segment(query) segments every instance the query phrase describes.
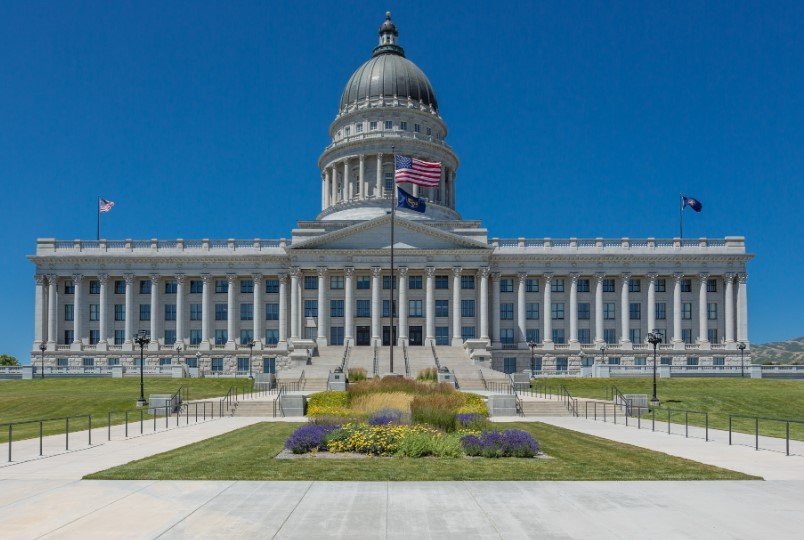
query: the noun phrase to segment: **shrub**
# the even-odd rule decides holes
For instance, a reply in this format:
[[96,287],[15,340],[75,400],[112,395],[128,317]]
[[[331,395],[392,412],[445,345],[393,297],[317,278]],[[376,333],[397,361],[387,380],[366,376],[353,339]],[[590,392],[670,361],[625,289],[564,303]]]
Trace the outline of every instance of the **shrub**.
[[309,417],[322,416],[334,416],[345,417],[349,416],[353,413],[349,408],[349,397],[346,392],[338,391],[326,391],[314,394],[309,397],[307,413]]
[[357,383],[355,382],[363,381],[367,379],[367,371],[363,368],[349,368],[347,371],[347,380],[351,383]]
[[398,444],[397,456],[416,458],[427,456],[446,457],[460,457],[463,453],[460,438],[456,434],[451,434],[424,432],[411,432],[405,434],[401,439]]
[[472,435],[465,436],[460,440],[466,454],[472,456],[480,456],[492,458],[503,457],[534,457],[539,451],[539,445],[529,432],[521,430],[508,430],[504,431],[485,431],[480,436]]
[[464,393],[460,395],[464,396],[464,403],[458,407],[456,412],[459,413],[475,414],[484,416],[488,416],[488,409],[483,397],[477,394]]
[[323,450],[326,448],[325,443],[327,434],[336,429],[335,425],[306,425],[298,428],[289,436],[285,443],[285,448],[290,450],[295,454],[301,454],[310,452],[316,450]]
[[385,409],[371,415],[368,420],[368,424],[374,426],[380,425],[397,424],[401,423],[402,417],[403,416],[401,411],[393,409]]
[[463,396],[456,392],[449,394],[435,394],[423,396],[416,396],[411,404],[411,415],[413,423],[424,423],[446,431],[455,431],[455,417],[457,408],[463,403]]
[[364,424],[353,424],[349,423],[333,431],[326,437],[326,447],[331,452],[355,452],[376,455],[392,455],[398,452],[400,442],[404,436],[410,433],[439,433],[435,430],[425,426],[393,425],[394,424],[371,426]]
[[484,415],[473,413],[458,413],[456,416],[456,428],[463,430],[481,432],[491,430],[491,425]]
[[415,397],[411,394],[403,392],[384,392],[382,393],[376,393],[360,395],[351,399],[351,408],[354,412],[369,414],[388,409],[393,409],[409,414],[411,401]]
[[433,384],[432,382],[416,381],[394,376],[389,376],[381,379],[376,378],[364,381],[354,384],[350,384],[348,392],[352,399],[358,396],[375,393],[386,393],[403,392],[416,395],[447,394],[458,394],[450,384]]
[[436,368],[432,367],[433,368],[426,368],[419,371],[417,377],[417,381],[428,381],[437,382],[437,372]]

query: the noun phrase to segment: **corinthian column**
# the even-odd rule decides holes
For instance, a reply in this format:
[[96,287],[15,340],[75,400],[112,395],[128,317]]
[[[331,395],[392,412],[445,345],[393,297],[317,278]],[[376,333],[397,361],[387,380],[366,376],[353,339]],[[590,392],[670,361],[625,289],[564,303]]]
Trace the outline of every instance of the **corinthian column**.
[[74,290],[74,320],[73,324],[74,332],[74,339],[73,343],[81,345],[83,341],[84,326],[83,321],[83,305],[84,301],[83,288],[83,275],[79,274],[73,274]]
[[252,302],[253,306],[252,312],[253,320],[253,339],[258,348],[264,343],[264,335],[263,325],[264,311],[262,307],[263,303],[262,294],[263,277],[261,273],[255,273],[251,275],[253,282],[253,298]]
[[451,346],[455,347],[463,344],[461,333],[461,277],[462,267],[453,267],[452,272],[452,306],[451,310],[452,316],[452,325]]
[[298,292],[299,288],[299,282],[300,272],[298,268],[292,268],[290,273],[291,277],[290,294],[291,299],[290,322],[290,337],[292,341],[299,339],[299,296]]
[[737,305],[737,340],[744,343],[748,344],[748,324],[747,301],[747,273],[739,273],[738,278]]
[[435,341],[435,315],[434,282],[435,268],[428,266],[426,270],[426,329],[425,346]]
[[597,273],[595,276],[595,342],[598,347],[605,342],[603,326],[603,282],[605,278],[605,274],[601,273]]
[[683,273],[674,273],[673,276],[674,280],[673,299],[673,343],[679,343],[683,342],[681,324],[681,281],[683,277]]
[[345,200],[350,201],[353,197],[353,185],[350,178],[349,167],[349,159],[347,158],[343,160],[343,171],[344,197]]
[[492,316],[491,320],[492,326],[492,341],[495,345],[500,343],[500,286],[501,272],[494,272],[491,274],[492,282]]
[[344,318],[345,325],[344,332],[344,340],[345,344],[349,343],[353,345],[354,343],[353,337],[354,327],[354,287],[353,285],[354,267],[346,267],[344,270],[345,275],[344,282],[345,293]]
[[201,345],[204,347],[209,348],[211,344],[211,338],[210,334],[211,324],[211,292],[212,280],[210,274],[206,273],[201,275],[202,281],[202,324],[201,322],[202,336]]
[[338,202],[337,177],[337,168],[334,162],[329,170],[330,172],[330,206],[334,205]]
[[160,326],[160,317],[161,313],[159,309],[159,274],[154,273],[150,275],[151,282],[150,305],[150,337],[149,350],[159,350]]
[[375,194],[376,198],[382,197],[383,193],[382,176],[382,168],[383,154],[378,152],[377,157],[376,179]]
[[360,200],[365,200],[367,197],[368,182],[365,176],[365,155],[360,154],[359,159],[359,174],[360,196]]
[[620,343],[630,343],[629,332],[630,323],[629,322],[630,313],[629,304],[629,282],[631,275],[630,273],[623,273],[621,276],[621,291],[620,308],[621,336]]
[[381,267],[372,267],[371,294],[371,332],[372,344],[381,344],[381,329],[380,325],[381,303],[380,299],[381,287],[380,285]]
[[55,350],[55,346],[58,341],[58,276],[54,274],[48,274],[48,346],[49,350]]
[[45,276],[41,274],[35,274],[35,329],[34,350],[38,350],[39,346],[45,341],[44,333],[45,327],[44,322],[45,300],[45,295],[44,291],[45,287]]
[[105,273],[98,274],[99,288],[99,343],[105,344],[108,343],[108,275]]
[[125,323],[124,327],[125,331],[125,342],[130,348],[133,341],[134,312],[133,289],[134,278],[133,274],[125,274]]
[[707,320],[707,280],[710,274],[706,273],[701,273],[699,276],[700,283],[699,284],[699,306],[698,310],[699,320],[699,343],[703,344],[708,343]]
[[479,271],[480,283],[480,310],[479,314],[480,320],[480,339],[483,340],[489,341],[488,318],[488,277],[490,271],[488,267],[481,267]]
[[186,341],[187,335],[185,323],[186,319],[186,306],[185,283],[186,275],[179,273],[176,276],[177,289],[176,287],[176,343],[187,345]]
[[657,273],[650,273],[647,275],[648,279],[647,310],[647,332],[649,333],[656,329],[656,313],[655,309],[656,303],[655,298]]
[[527,342],[526,335],[526,285],[527,273],[523,272],[517,274],[517,325],[518,331],[517,342],[523,344]]
[[399,319],[398,337],[399,345],[403,343],[407,344],[408,336],[408,312],[407,283],[408,267],[399,267],[397,270],[399,275],[398,279],[399,295],[398,311]]
[[237,282],[236,280],[237,276],[231,273],[226,275],[227,279],[227,336],[226,349],[234,349],[236,345],[235,341],[236,325],[236,291],[235,287]]
[[327,267],[318,267],[318,284],[317,299],[318,307],[317,330],[317,343],[319,347],[327,345],[328,312],[327,299],[326,279],[327,271]]
[[552,283],[553,273],[544,273],[544,287],[543,314],[544,318],[543,325],[543,329],[544,333],[542,341],[544,343],[552,343],[552,300],[551,296],[552,290]]
[[578,342],[578,319],[577,284],[579,277],[579,273],[571,273],[570,276],[571,280],[570,291],[570,304],[569,308],[570,316],[570,335],[569,342],[574,344]]
[[279,325],[278,334],[279,332],[278,341],[281,343],[287,343],[287,317],[288,275],[282,272],[278,277],[280,283],[279,294],[279,312],[278,321]]

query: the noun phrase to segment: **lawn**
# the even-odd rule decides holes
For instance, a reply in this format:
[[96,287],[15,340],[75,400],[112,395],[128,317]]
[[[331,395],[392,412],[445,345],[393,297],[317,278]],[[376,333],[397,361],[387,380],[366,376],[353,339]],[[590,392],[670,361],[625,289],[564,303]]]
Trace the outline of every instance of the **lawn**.
[[424,458],[305,459],[295,460],[277,460],[273,458],[282,450],[285,440],[298,424],[276,423],[260,423],[194,444],[90,475],[86,479],[221,480],[354,480],[379,481],[492,480],[651,480],[752,479],[747,475],[538,423],[505,424],[505,428],[514,427],[532,432],[550,459]]
[[[710,428],[728,429],[728,414],[734,414],[804,420],[804,381],[790,380],[715,378],[671,378],[657,380],[657,394],[662,403],[662,411],[657,412],[657,418],[666,419],[666,408],[709,412]],[[552,379],[545,384],[554,389],[563,384],[573,397],[584,397],[604,400],[611,399],[611,389],[614,385],[624,394],[643,394],[652,395],[652,378],[617,378],[607,379],[585,378],[567,378],[563,379]],[[785,437],[785,423],[760,420],[760,435]],[[753,434],[755,427],[754,420],[734,418],[732,429]],[[790,437],[804,441],[804,424],[790,423]],[[705,421],[703,415],[689,415],[690,424],[703,425]],[[684,422],[684,413],[672,413],[673,422]],[[585,414],[582,405],[579,414]]]
[[[42,379],[9,381],[0,383],[0,424],[14,422],[71,416],[92,415],[92,427],[107,426],[108,411],[113,411],[112,425],[123,423],[124,419],[123,411],[135,409],[139,391],[139,378],[112,379],[108,378],[46,378]],[[150,394],[173,394],[182,386],[188,389],[191,400],[225,395],[229,388],[234,385],[242,388],[251,384],[249,380],[216,378],[199,379],[145,378],[145,398]],[[14,426],[14,440],[38,436],[39,424]],[[44,423],[44,435],[64,433],[65,420]],[[70,431],[87,429],[87,418],[71,419]],[[7,428],[0,426],[0,445],[8,440]]]

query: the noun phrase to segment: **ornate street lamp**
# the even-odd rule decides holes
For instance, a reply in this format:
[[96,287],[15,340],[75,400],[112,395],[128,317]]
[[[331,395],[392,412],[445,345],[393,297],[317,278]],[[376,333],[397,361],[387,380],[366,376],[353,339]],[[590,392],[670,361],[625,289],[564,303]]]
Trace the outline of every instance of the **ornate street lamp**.
[[655,329],[647,335],[647,341],[653,345],[653,395],[650,403],[653,408],[658,407],[660,403],[657,394],[657,345],[662,342],[662,337],[660,331]]
[[201,375],[201,355],[200,351],[197,351],[195,356],[196,358],[196,368],[199,370],[198,373],[200,377]]
[[255,343],[253,339],[250,339],[246,344],[249,348],[249,379],[253,379],[254,378],[252,372],[252,354]]
[[39,347],[39,348],[41,352],[41,373],[40,378],[44,379],[44,355],[46,348],[46,343],[42,342]]
[[181,365],[182,361],[181,352],[183,350],[183,346],[181,343],[177,343],[176,345],[177,359],[177,364]]
[[605,356],[606,344],[602,344],[600,348],[601,355],[601,359],[600,361],[601,365],[605,363]]
[[530,361],[532,377],[536,376],[535,375],[535,350],[538,345],[535,341],[529,341],[527,344],[531,351],[531,363]]
[[580,366],[578,367],[584,367],[584,365],[585,353],[582,351],[580,351],[578,355],[579,359],[579,362]]
[[150,340],[148,334],[145,330],[140,330],[134,341],[140,346],[140,396],[137,402],[137,407],[143,407],[146,403],[144,396],[144,346],[150,343]]
[[744,377],[744,351],[746,348],[746,344],[743,342],[739,342],[738,345],[738,349],[740,350],[741,356],[741,378]]

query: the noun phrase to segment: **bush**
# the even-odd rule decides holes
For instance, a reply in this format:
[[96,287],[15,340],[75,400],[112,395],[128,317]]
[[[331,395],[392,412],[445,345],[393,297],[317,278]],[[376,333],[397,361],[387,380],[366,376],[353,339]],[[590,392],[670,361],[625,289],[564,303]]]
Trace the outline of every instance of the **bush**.
[[363,381],[367,379],[367,371],[363,368],[349,368],[347,371],[347,380],[351,383],[357,383],[355,382]]
[[404,392],[388,392],[386,393],[378,393],[366,394],[355,397],[351,400],[351,408],[353,412],[360,413],[371,414],[383,410],[392,409],[409,414],[410,406],[414,396]]
[[456,410],[463,402],[463,396],[456,392],[449,394],[435,394],[415,397],[411,404],[411,415],[413,423],[424,423],[446,431],[454,431],[456,426],[455,421]]
[[456,427],[463,430],[480,432],[491,430],[491,424],[484,415],[473,413],[458,413],[456,416]]
[[398,444],[397,456],[402,457],[418,458],[426,456],[447,457],[460,457],[463,453],[460,438],[454,434],[435,433],[423,432],[412,432],[404,435]]
[[475,394],[465,393],[463,394],[464,402],[461,406],[459,406],[456,412],[458,413],[475,414],[484,416],[488,416],[488,408],[482,396]]
[[355,452],[376,455],[392,455],[398,452],[400,441],[407,435],[411,433],[439,433],[435,430],[425,426],[393,425],[394,424],[371,426],[364,424],[353,424],[349,423],[329,433],[326,438],[326,448],[331,452]]
[[375,413],[369,417],[368,424],[372,426],[394,424],[400,424],[403,416],[401,411],[393,409],[385,409]]
[[296,429],[285,442],[285,448],[290,450],[295,454],[302,454],[317,450],[326,450],[326,435],[337,428],[333,425],[305,425]]
[[437,382],[437,371],[435,367],[423,369],[418,372],[417,379],[419,381],[428,381]]
[[349,416],[353,413],[349,408],[349,397],[346,392],[338,391],[326,391],[314,394],[309,397],[307,414],[311,417],[320,416],[328,416],[345,417]]
[[508,430],[504,431],[485,431],[480,436],[472,435],[465,436],[460,440],[466,454],[472,456],[479,456],[491,458],[506,457],[534,457],[539,451],[539,445],[529,432],[521,430]]

